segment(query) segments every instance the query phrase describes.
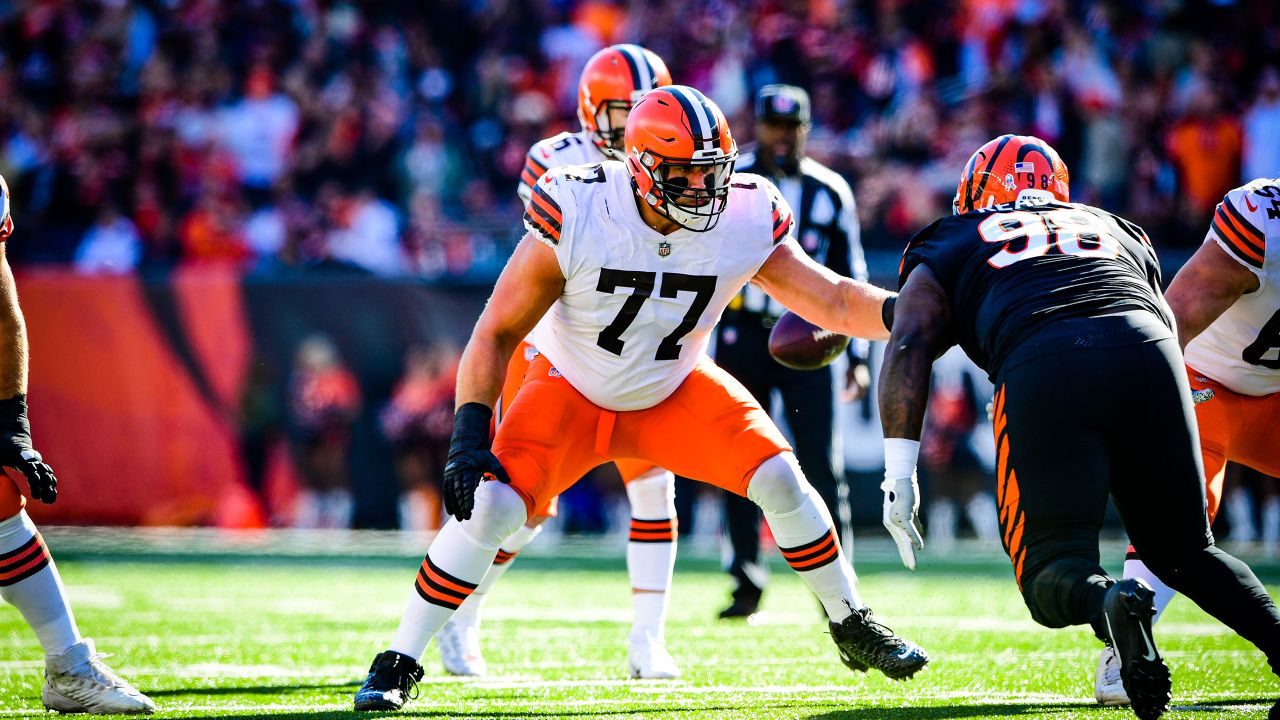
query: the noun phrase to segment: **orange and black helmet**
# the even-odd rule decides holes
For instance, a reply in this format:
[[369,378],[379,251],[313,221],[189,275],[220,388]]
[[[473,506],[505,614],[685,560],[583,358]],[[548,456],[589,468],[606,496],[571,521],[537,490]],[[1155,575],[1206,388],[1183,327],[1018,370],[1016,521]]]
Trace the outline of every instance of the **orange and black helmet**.
[[583,128],[598,147],[608,156],[622,161],[624,152],[622,144],[624,130],[623,126],[613,127],[609,117],[609,109],[629,110],[646,93],[653,89],[671,84],[671,76],[664,62],[653,52],[634,44],[616,44],[600,50],[590,58],[584,68],[579,82],[578,115]]
[[673,85],[649,92],[632,110],[625,129],[626,162],[635,189],[641,200],[660,214],[687,229],[700,232],[712,229],[727,205],[730,178],[739,152],[722,111],[699,91],[688,86]]
[[1054,199],[1063,202],[1069,202],[1069,172],[1056,151],[1046,142],[1034,136],[1006,134],[987,142],[971,156],[960,179],[953,203],[953,214],[960,214],[1001,204],[1012,203],[1022,198],[1033,198],[1043,201]]

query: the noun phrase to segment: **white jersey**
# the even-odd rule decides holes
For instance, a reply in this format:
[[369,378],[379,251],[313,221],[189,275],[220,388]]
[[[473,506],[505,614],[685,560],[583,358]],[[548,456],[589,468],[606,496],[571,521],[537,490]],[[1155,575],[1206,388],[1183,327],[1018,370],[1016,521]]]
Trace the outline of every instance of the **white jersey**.
[[619,412],[653,407],[671,395],[705,355],[711,332],[731,299],[752,279],[779,243],[788,239],[792,222],[791,210],[770,181],[752,174],[733,174],[727,206],[713,231],[697,232],[681,229],[665,237],[647,225],[639,214],[630,176],[622,162],[608,161],[599,164],[566,167],[546,173],[536,186],[524,220],[530,233],[553,249],[565,278],[565,290],[533,332],[533,344],[577,390],[598,406]]
[[1229,192],[1217,207],[1208,237],[1259,278],[1259,289],[1242,296],[1205,330],[1188,344],[1185,355],[1188,366],[1241,394],[1259,396],[1280,392],[1280,179],[1259,179]]
[[517,192],[524,205],[528,207],[533,186],[545,172],[562,166],[595,163],[601,162],[609,158],[594,144],[585,130],[574,133],[564,132],[539,141],[532,146],[527,155]]

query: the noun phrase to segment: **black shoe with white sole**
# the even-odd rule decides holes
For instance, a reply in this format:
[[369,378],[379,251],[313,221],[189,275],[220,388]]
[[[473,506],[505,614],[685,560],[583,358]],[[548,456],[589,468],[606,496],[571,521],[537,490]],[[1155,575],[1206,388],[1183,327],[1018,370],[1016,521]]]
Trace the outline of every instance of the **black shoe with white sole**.
[[389,650],[375,656],[366,680],[355,696],[354,701],[354,710],[362,711],[400,710],[407,701],[417,697],[417,682],[421,680],[424,674],[422,666],[409,656]]
[[1154,592],[1143,580],[1132,578],[1118,581],[1107,589],[1103,602],[1103,621],[1108,643],[1119,657],[1121,679],[1135,715],[1143,720],[1154,720],[1168,710],[1171,699],[1171,680],[1170,671],[1156,648],[1152,633],[1152,619],[1155,615]]
[[875,620],[869,608],[853,610],[853,614],[839,623],[830,623],[830,631],[843,663],[853,671],[865,672],[873,667],[892,679],[907,679],[925,666],[929,660],[927,653],[919,646],[896,635],[892,630]]

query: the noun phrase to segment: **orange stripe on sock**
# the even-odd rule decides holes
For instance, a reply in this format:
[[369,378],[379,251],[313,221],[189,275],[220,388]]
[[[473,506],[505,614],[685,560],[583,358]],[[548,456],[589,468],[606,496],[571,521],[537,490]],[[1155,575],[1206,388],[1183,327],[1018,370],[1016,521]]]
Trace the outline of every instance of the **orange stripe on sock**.
[[456,609],[462,603],[463,599],[444,594],[427,584],[422,575],[417,575],[416,584],[419,592],[422,597],[430,602],[435,600],[435,603]]
[[840,553],[840,549],[837,545],[829,548],[821,555],[806,561],[789,563],[792,568],[797,571],[802,571],[824,565],[834,559]]
[[642,520],[632,519],[630,525],[632,530],[662,530],[669,529],[675,525],[674,517],[669,519],[653,520]]
[[26,559],[22,565],[18,566],[11,570],[0,574],[0,585],[11,579],[19,576],[44,562],[48,561],[49,557],[41,547],[41,551]]
[[437,584],[443,587],[461,594],[465,597],[471,594],[474,590],[476,586],[467,587],[442,576],[441,573],[432,568],[429,562],[423,561],[422,569],[431,580]]

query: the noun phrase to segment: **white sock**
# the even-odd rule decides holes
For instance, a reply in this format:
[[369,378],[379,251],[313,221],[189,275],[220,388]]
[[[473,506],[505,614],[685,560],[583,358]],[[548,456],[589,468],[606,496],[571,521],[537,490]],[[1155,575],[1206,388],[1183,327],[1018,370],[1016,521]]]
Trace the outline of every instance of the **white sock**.
[[955,503],[949,499],[941,498],[933,501],[928,510],[926,530],[926,539],[934,550],[942,550],[951,546],[956,538],[957,517]]
[[999,529],[998,512],[994,496],[987,492],[979,492],[974,495],[966,505],[966,514],[979,540],[994,542],[1000,539]]
[[322,519],[321,499],[317,491],[305,488],[299,491],[296,501],[293,520],[293,527],[300,529],[313,529],[321,527]]
[[17,608],[34,631],[47,656],[61,655],[81,639],[57,569],[42,539],[27,514],[22,510],[15,516],[0,522],[0,597]]
[[1236,489],[1226,495],[1225,509],[1231,522],[1232,531],[1227,539],[1236,542],[1251,542],[1256,540],[1258,536],[1258,531],[1253,519],[1253,505],[1249,493],[1241,489]]
[[783,556],[821,602],[829,618],[837,623],[852,615],[852,609],[865,608],[856,589],[856,577],[850,563],[846,560],[838,542],[830,515],[821,498],[804,477],[793,454],[787,452],[766,460],[756,471],[747,488],[748,497],[760,506]]
[[481,612],[489,591],[501,578],[511,566],[516,555],[535,537],[542,531],[542,525],[532,527],[523,525],[502,542],[492,565],[477,588],[462,604],[453,616],[453,621],[462,625],[479,627],[481,623]]
[[1156,613],[1151,622],[1156,623],[1177,593],[1158,578],[1145,564],[1140,558],[1131,558],[1125,560],[1123,578],[1128,579],[1133,578],[1142,579],[1155,590],[1154,603]]
[[421,657],[430,639],[476,589],[493,562],[501,542],[525,521],[526,511],[523,500],[507,485],[492,481],[482,483],[476,494],[472,517],[462,523],[451,518],[440,531],[428,551],[418,574],[414,592],[410,597],[389,649],[417,659]]
[[1266,499],[1263,504],[1261,516],[1262,523],[1261,536],[1263,542],[1266,546],[1264,550],[1268,555],[1273,557],[1278,543],[1280,543],[1280,497],[1273,496]]
[[632,597],[634,613],[632,631],[632,637],[640,637],[647,636],[662,641],[665,634],[665,620],[668,604],[668,594],[664,592],[655,592],[633,591]]
[[627,547],[627,565],[632,589],[666,593],[670,587],[674,564],[677,535],[677,525],[674,498],[674,476],[668,471],[656,468],[628,482],[626,488],[631,513],[629,539]]

